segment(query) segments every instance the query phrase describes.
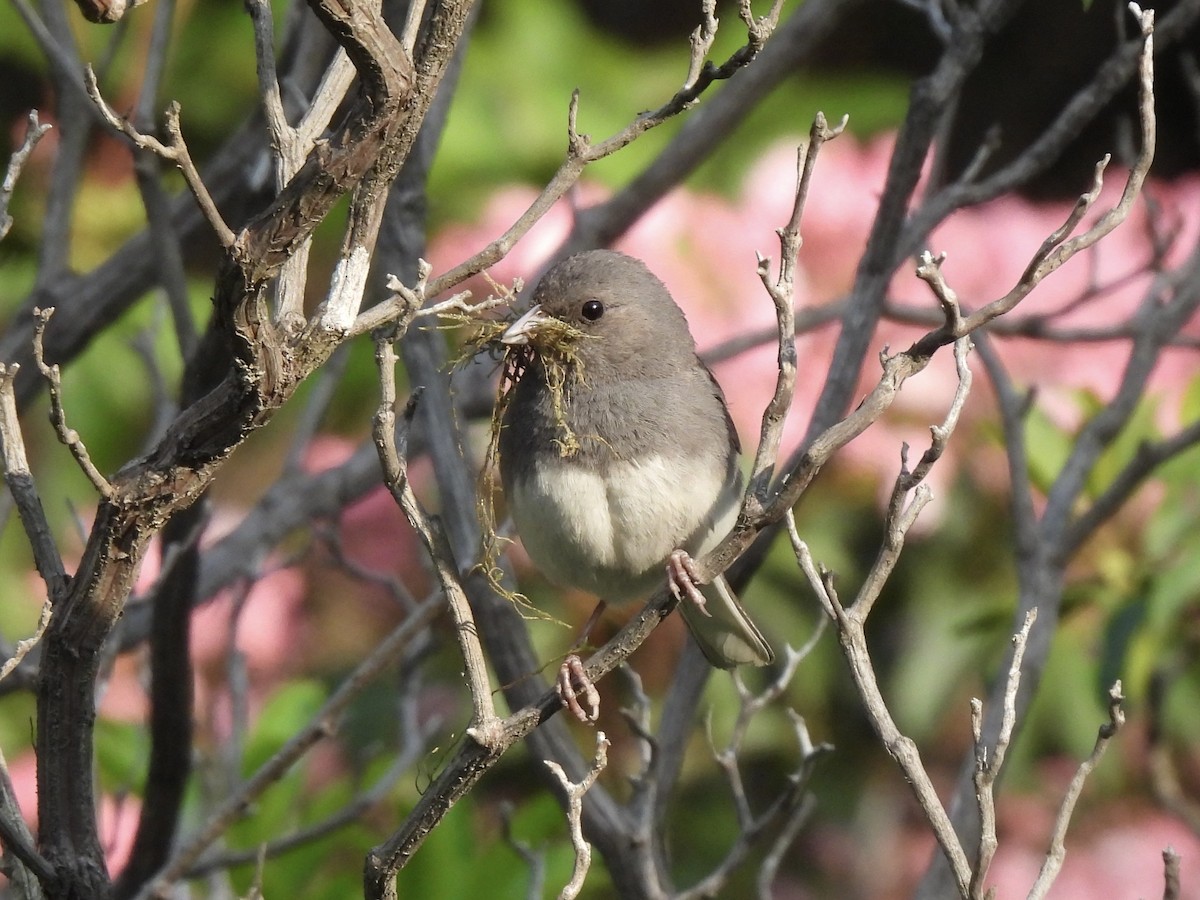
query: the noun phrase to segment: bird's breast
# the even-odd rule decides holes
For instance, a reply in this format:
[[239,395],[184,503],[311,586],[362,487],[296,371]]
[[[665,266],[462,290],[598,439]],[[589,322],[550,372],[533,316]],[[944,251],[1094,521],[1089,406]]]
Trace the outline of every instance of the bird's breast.
[[510,486],[509,506],[524,546],[535,563],[551,580],[591,592],[612,603],[647,596],[663,577],[663,565],[671,552],[681,547],[694,552],[696,544],[710,534],[717,514],[717,500],[726,494],[727,472],[713,465],[710,460],[652,455],[635,462],[616,461],[599,468],[568,458],[543,457]]

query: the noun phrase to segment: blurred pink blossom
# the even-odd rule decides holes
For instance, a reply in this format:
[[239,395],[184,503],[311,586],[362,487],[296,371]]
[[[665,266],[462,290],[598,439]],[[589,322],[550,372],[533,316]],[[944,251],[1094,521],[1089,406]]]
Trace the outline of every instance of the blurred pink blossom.
[[[1107,900],[1131,900],[1162,895],[1164,882],[1163,851],[1169,847],[1180,853],[1184,884],[1193,883],[1200,860],[1200,839],[1181,822],[1158,811],[1114,806],[1077,814],[1066,837],[1066,856],[1061,870],[1048,896],[1052,900],[1088,900],[1101,897]],[[1054,813],[1041,799],[1021,804],[1019,798],[1011,798],[1003,805],[1008,807],[1008,829],[1002,821],[998,850],[987,879],[987,887],[995,887],[999,897],[1024,896],[1036,880],[1048,848]],[[1024,815],[1014,815],[1014,806],[1024,806]]]
[[[733,201],[683,188],[664,197],[618,241],[616,248],[642,258],[668,286],[684,310],[702,352],[748,332],[770,332],[774,323],[773,309],[756,274],[755,251],[778,260],[775,230],[789,218],[795,181],[797,140],[767,150],[747,173],[740,193]],[[797,290],[798,309],[836,301],[850,291],[886,177],[894,137],[885,135],[863,143],[847,134],[823,146],[803,219]],[[1066,219],[1071,203],[1036,203],[1013,196],[954,213],[932,236],[929,250],[947,255],[943,271],[968,310],[1004,295],[1019,279],[1036,249]],[[1152,282],[1148,273],[1131,278],[1151,260],[1150,216],[1144,203],[1094,251],[1076,257],[1044,281],[1016,310],[1015,319],[1066,312],[1054,320],[1061,327],[1120,325],[1132,315]],[[1018,388],[1037,387],[1039,401],[1061,428],[1077,427],[1083,412],[1077,396],[1083,390],[1104,399],[1112,398],[1130,352],[1127,339],[1067,344],[1003,337],[995,343]],[[948,351],[906,384],[889,415],[844,449],[838,463],[870,474],[886,493],[898,469],[901,442],[910,442],[914,459],[928,446],[930,426],[943,421],[957,383]],[[756,445],[760,414],[773,390],[776,376],[774,343],[768,343],[715,366],[747,453]],[[509,188],[497,192],[476,222],[448,227],[433,238],[430,251],[436,270],[444,270],[504,231],[536,195],[527,188]],[[785,453],[799,444],[831,359],[838,329],[830,326],[799,336],[796,400],[785,431]],[[1200,177],[1147,187],[1161,213],[1155,220],[1178,232],[1166,261],[1176,266],[1200,235]],[[570,228],[572,206],[564,200],[491,271],[496,280],[533,279]],[[931,477],[935,493],[966,463],[984,483],[1005,484],[1003,457],[961,433]],[[1179,399],[1197,370],[1194,351],[1167,351],[1157,369],[1150,388],[1161,398],[1159,421],[1163,428],[1177,426]],[[891,298],[905,305],[935,310],[935,301],[910,264],[901,267],[891,282]],[[884,321],[872,339],[873,352],[906,348],[924,329]],[[995,417],[985,378],[978,378],[962,419],[965,427]],[[1089,222],[1105,211],[1121,194],[1124,173],[1113,169]],[[875,385],[880,369],[870,356],[860,377],[857,400]],[[585,184],[571,202],[582,205],[604,199],[603,189]]]
[[[391,494],[381,485],[344,508],[337,529],[342,551],[352,563],[373,574],[402,577],[411,592],[419,598],[432,586],[422,565],[424,557],[419,541]],[[319,435],[311,444],[305,462],[307,470],[317,472],[341,463],[357,449],[357,443],[344,438]],[[432,469],[430,461],[423,457],[411,462],[407,471],[415,490],[424,502],[431,481]],[[380,592],[364,582],[363,587],[368,594]]]

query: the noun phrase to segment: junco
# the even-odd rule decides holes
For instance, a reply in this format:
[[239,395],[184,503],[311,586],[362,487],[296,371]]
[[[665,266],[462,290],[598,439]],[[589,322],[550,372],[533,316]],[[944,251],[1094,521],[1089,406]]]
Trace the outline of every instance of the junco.
[[[528,555],[551,580],[595,594],[602,600],[588,625],[610,604],[646,599],[667,575],[692,634],[713,666],[764,665],[773,659],[772,651],[722,576],[698,589],[693,582],[692,556],[701,557],[723,539],[734,524],[743,492],[738,439],[719,386],[698,356],[684,315],[663,284],[641,261],[615,251],[599,250],[577,254],[553,266],[538,283],[531,308],[505,331],[501,342],[524,351],[516,384],[504,410],[499,438],[499,468],[509,509]],[[575,655],[564,662],[557,685],[566,705],[582,720],[595,720],[599,698]]]

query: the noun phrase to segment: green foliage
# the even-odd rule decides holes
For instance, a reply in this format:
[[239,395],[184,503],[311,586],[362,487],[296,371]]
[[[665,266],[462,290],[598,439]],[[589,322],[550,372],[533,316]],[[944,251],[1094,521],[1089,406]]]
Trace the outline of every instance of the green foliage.
[[140,723],[114,720],[110,718],[100,717],[97,721],[95,738],[96,744],[96,756],[101,789],[107,792],[121,794],[132,791],[140,793],[150,753],[149,736]]
[[[362,785],[345,777],[331,779],[314,772],[307,761],[301,761],[276,782],[253,804],[248,816],[229,830],[228,843],[233,848],[254,849],[328,818],[348,804]],[[266,863],[263,880],[265,896],[287,896],[311,900],[334,900],[361,892],[361,863],[363,851],[375,840],[371,830],[356,821]],[[245,756],[245,776],[249,776],[307,724],[326,698],[326,688],[316,681],[295,681],[285,684],[268,699],[249,736]],[[233,882],[240,896],[248,892],[255,870],[248,864],[233,871]],[[363,772],[365,785],[380,777],[387,761],[380,761]]]
[[1072,435],[1060,427],[1039,407],[1035,406],[1025,418],[1026,452],[1031,482],[1043,494],[1048,490],[1066,462],[1072,447]]
[[14,693],[0,699],[0,746],[6,758],[10,762],[33,747],[36,716],[35,698],[30,693]]
[[[455,807],[424,843],[420,851],[400,874],[397,883],[400,896],[452,898],[488,897],[517,899],[527,896],[531,875],[528,865],[502,836],[496,810],[481,808],[477,800],[469,799]],[[511,827],[513,839],[544,857],[546,896],[569,881],[574,858],[561,810],[549,794],[541,792],[522,804],[513,815]],[[586,885],[585,898],[611,897],[611,887],[601,867],[594,867]]]
[[294,680],[283,685],[269,698],[248,739],[244,761],[244,773],[247,777],[259,768],[287,742],[307,725],[327,698],[327,691],[324,685],[314,680]]
[[1192,449],[1166,465],[1160,471],[1160,484],[1150,489],[1162,496],[1140,534],[1140,551],[1128,559],[1130,571],[1119,608],[1108,623],[1105,635],[1107,670],[1120,672],[1125,679],[1126,692],[1136,699],[1146,700],[1152,678],[1164,678],[1167,706],[1163,720],[1171,737],[1187,744],[1200,739],[1195,717],[1183,711],[1200,690],[1200,632],[1197,628],[1200,594],[1200,535],[1194,525],[1200,513],[1200,490],[1194,477],[1200,462],[1200,451]]

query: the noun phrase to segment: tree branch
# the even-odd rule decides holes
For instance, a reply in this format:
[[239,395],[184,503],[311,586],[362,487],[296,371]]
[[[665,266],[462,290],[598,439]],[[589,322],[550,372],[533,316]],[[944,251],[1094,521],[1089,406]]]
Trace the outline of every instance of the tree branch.
[[52,126],[48,124],[40,124],[37,110],[31,110],[27,118],[27,128],[21,144],[10,158],[3,179],[0,183],[0,242],[4,239],[13,225],[13,220],[8,211],[12,195],[22,170],[37,144]]
[[1069,786],[1058,813],[1052,834],[1051,845],[1037,879],[1029,893],[1030,900],[1043,900],[1059,872],[1066,854],[1064,839],[1077,800],[1087,778],[1101,759],[1111,739],[1125,723],[1121,682],[1117,681],[1109,691],[1109,721],[1100,727],[1094,748],[1090,756],[1081,763]]

